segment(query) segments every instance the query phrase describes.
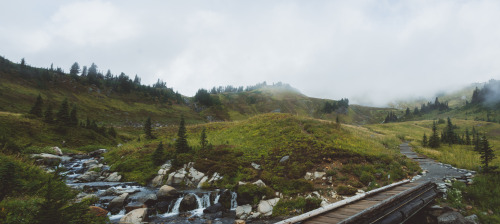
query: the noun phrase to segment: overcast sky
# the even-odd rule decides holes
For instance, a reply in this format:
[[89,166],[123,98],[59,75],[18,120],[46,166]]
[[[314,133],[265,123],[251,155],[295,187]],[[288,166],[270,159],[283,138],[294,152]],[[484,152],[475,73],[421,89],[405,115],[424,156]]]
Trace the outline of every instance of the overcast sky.
[[133,78],[136,73],[141,77],[143,84],[152,84],[159,78],[184,95],[193,96],[198,89],[222,85],[245,86],[264,81],[271,83],[281,81],[290,84],[308,96],[333,99],[348,97],[351,102],[367,105],[383,105],[392,100],[404,97],[431,96],[439,91],[458,87],[475,82],[483,82],[493,78],[500,79],[500,1],[464,0],[439,1],[435,0],[398,1],[394,0],[338,1],[290,1],[248,0],[208,1],[169,1],[43,0],[0,2],[0,55],[18,63],[23,56],[28,64],[39,67],[49,67],[51,63],[68,71],[72,63],[77,62],[82,66],[94,62],[104,74],[109,68],[115,76],[123,72]]

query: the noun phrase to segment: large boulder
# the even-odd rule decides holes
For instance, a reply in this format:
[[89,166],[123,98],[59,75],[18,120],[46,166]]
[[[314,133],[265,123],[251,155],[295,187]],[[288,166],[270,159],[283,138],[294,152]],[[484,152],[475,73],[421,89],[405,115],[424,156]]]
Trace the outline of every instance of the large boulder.
[[135,224],[140,224],[147,220],[147,208],[138,208],[140,209],[136,209],[128,213],[120,219],[120,223]]
[[55,146],[56,147],[52,147],[52,149],[56,155],[61,156],[63,155],[62,151],[59,147]]
[[169,212],[169,209],[173,202],[171,201],[162,201],[158,202],[155,206],[156,209],[159,214],[161,214]]
[[158,191],[156,194],[158,200],[163,201],[167,201],[177,197],[178,195],[177,191],[175,188],[168,185],[163,185]]
[[115,196],[120,195],[119,191],[116,188],[112,187],[107,189],[100,195],[103,196]]
[[236,217],[240,219],[245,219],[249,216],[252,211],[252,206],[248,204],[240,206],[239,205],[236,209]]
[[192,167],[191,167],[187,176],[190,178],[191,182],[195,184],[199,183],[200,181],[205,175],[204,173],[198,171]]
[[119,182],[121,180],[122,176],[117,173],[119,172],[115,172],[111,173],[106,179],[105,177],[105,181],[110,182]]
[[207,176],[204,176],[200,181],[197,186],[197,188],[201,188],[203,185],[203,184],[207,182],[208,178]]
[[179,184],[184,181],[185,181],[185,177],[187,173],[185,170],[186,169],[180,169],[174,172],[170,173],[168,178],[166,184],[171,185],[175,185]]
[[123,194],[114,198],[108,205],[107,210],[109,210],[112,214],[116,214],[117,213],[123,208],[126,203],[126,201],[128,198],[129,193],[123,193]]
[[148,207],[152,207],[156,204],[158,200],[156,194],[148,194],[138,198],[137,201],[142,203],[146,205]]
[[141,208],[147,208],[147,207],[144,203],[138,202],[132,202],[134,203],[130,203],[125,206],[125,210],[127,214],[128,213],[134,210]]
[[223,211],[223,208],[221,203],[217,203],[215,204],[210,206],[203,210],[203,213],[216,213],[220,211]]
[[466,224],[467,222],[463,215],[462,216],[459,212],[453,211],[449,212],[447,212],[437,217],[438,224]]
[[151,182],[151,186],[154,187],[160,186],[162,184],[164,175],[157,175]]
[[77,179],[82,182],[91,182],[95,181],[99,178],[100,174],[98,172],[94,171],[87,171],[82,175],[78,176]]
[[263,181],[259,179],[259,180],[256,181],[252,183],[252,184],[256,185],[260,187],[266,187],[266,185]]
[[179,211],[180,212],[185,212],[193,210],[198,208],[198,204],[196,198],[196,196],[192,194],[185,195],[180,204]]
[[99,163],[98,161],[94,159],[89,159],[91,160],[84,161],[82,165],[83,165],[84,168],[90,168],[98,165]]
[[258,206],[257,211],[263,215],[261,216],[268,216],[272,215],[272,212],[274,207],[278,202],[281,199],[279,198],[273,198],[275,199],[264,200],[260,201],[259,205]]
[[91,213],[95,215],[96,216],[100,217],[104,217],[107,216],[108,212],[108,211],[100,207],[94,206],[90,206],[89,208]]
[[87,154],[91,157],[100,157],[101,155],[102,154],[108,151],[106,150],[108,149],[100,149],[93,151]]
[[40,165],[55,166],[59,164],[62,160],[62,157],[55,155],[46,153],[43,153],[39,154],[32,154],[31,157],[36,159],[36,163]]

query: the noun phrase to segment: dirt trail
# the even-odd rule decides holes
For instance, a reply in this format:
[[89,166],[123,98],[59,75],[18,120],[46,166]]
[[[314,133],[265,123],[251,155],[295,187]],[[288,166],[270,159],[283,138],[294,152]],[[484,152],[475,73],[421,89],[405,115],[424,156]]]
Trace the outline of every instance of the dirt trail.
[[452,166],[448,164],[443,164],[435,161],[426,157],[421,156],[412,150],[408,143],[404,143],[400,145],[400,149],[401,153],[405,155],[409,158],[417,161],[424,172],[428,171],[418,179],[416,181],[422,182],[427,181],[431,181],[435,183],[443,183],[444,179],[459,178],[465,176],[469,176],[475,173],[474,171],[470,171],[465,169],[459,169]]

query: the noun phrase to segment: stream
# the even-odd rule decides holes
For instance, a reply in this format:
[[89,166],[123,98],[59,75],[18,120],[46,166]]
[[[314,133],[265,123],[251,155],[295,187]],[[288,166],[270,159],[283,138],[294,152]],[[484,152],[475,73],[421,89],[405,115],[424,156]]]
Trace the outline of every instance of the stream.
[[[177,197],[169,201],[165,201],[147,200],[152,198],[156,199],[157,188],[142,186],[134,182],[108,182],[104,181],[86,182],[81,182],[78,178],[89,170],[84,164],[94,158],[73,158],[69,161],[65,162],[60,165],[66,168],[66,184],[71,187],[82,191],[79,197],[92,194],[98,197],[98,202],[94,205],[107,210],[111,201],[124,193],[128,193],[128,198],[124,201],[124,205],[118,209],[114,209],[107,214],[112,223],[118,223],[120,220],[128,211],[145,206],[155,209],[148,209],[149,221],[159,223],[163,222],[168,223],[207,223],[210,219],[216,223],[233,223],[235,219],[235,210],[237,206],[236,200],[237,196],[235,192],[230,192],[231,207],[230,212],[218,212],[207,214],[203,210],[218,203],[224,191],[219,189],[210,191],[198,189],[178,190],[176,194]],[[192,208],[186,212],[180,212],[181,203],[187,195],[196,199],[196,204]],[[102,170],[109,170],[109,166],[104,165],[99,167]],[[162,209],[157,208],[162,207]]]

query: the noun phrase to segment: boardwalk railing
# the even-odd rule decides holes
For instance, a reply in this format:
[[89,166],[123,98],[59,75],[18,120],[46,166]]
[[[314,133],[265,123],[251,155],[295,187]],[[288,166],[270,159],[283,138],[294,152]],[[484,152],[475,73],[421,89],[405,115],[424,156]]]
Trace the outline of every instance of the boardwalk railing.
[[316,216],[335,209],[354,202],[362,199],[369,196],[385,191],[396,186],[402,185],[410,182],[408,179],[403,181],[397,182],[392,184],[363,193],[328,205],[311,211],[298,216],[293,217],[276,223],[274,224],[289,224],[303,221]]

